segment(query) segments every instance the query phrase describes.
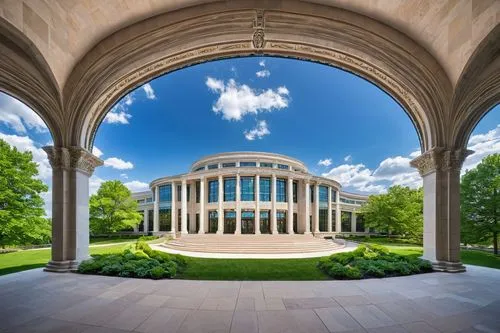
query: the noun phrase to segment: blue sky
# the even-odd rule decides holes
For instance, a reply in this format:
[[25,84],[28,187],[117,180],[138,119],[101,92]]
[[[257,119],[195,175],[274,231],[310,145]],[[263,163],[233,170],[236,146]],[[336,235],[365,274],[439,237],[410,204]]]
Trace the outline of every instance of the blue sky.
[[[97,169],[91,181],[91,191],[95,191],[103,180],[120,179],[133,190],[145,189],[150,181],[158,177],[187,172],[192,162],[205,155],[228,151],[268,151],[293,156],[305,162],[311,172],[340,180],[345,190],[366,194],[383,192],[389,185],[398,184],[416,187],[421,184],[418,173],[407,164],[419,148],[417,134],[410,120],[398,103],[374,85],[356,76],[338,69],[314,63],[281,58],[263,57],[252,57],[216,61],[193,66],[162,76],[138,88],[115,105],[99,129],[95,140],[96,152],[105,162],[105,166]],[[44,154],[39,148],[52,140],[42,121],[27,107],[5,95],[0,95],[0,137],[22,149],[33,151],[40,166],[41,178],[48,181],[50,173]],[[472,167],[488,154],[500,151],[500,107],[496,106],[480,123],[476,129],[469,145],[478,152],[467,159],[466,167]]]

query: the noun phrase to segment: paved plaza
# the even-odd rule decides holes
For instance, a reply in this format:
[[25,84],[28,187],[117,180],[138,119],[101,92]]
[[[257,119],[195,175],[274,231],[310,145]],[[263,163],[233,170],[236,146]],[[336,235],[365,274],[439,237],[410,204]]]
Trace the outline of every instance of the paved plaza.
[[434,273],[405,277],[356,281],[257,282],[251,281],[207,281],[165,280],[157,281],[71,274],[48,273],[38,269],[0,277],[0,332],[170,332],[353,332],[500,332],[500,270],[472,266],[468,266],[468,272],[459,274]]

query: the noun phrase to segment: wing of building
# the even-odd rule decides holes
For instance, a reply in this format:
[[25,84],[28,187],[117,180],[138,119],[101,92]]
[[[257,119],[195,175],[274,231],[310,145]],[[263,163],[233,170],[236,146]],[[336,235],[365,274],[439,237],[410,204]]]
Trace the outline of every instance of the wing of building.
[[364,233],[369,231],[364,225],[362,218],[356,213],[367,200],[367,196],[343,192],[339,183],[331,179],[310,174],[304,164],[299,160],[286,156],[272,153],[250,152],[232,152],[207,156],[195,162],[188,173],[160,178],[152,181],[150,185],[151,191],[133,193],[133,198],[137,200],[140,210],[143,214],[143,220],[135,231],[156,234],[170,233],[174,235],[193,233],[236,234],[255,234],[268,233],[272,234],[345,233]]

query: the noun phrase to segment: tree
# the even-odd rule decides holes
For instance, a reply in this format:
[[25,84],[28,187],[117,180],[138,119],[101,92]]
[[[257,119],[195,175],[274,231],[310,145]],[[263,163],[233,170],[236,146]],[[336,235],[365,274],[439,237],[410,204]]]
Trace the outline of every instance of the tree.
[[374,228],[379,231],[384,231],[391,235],[396,234],[415,241],[422,242],[423,226],[423,189],[411,189],[408,187],[394,186],[389,188],[386,194],[373,195],[369,196],[367,203],[361,208],[360,213],[363,215],[366,227]]
[[136,201],[132,199],[130,190],[124,184],[118,180],[103,182],[96,194],[91,196],[90,201],[90,230],[92,234],[106,234],[115,232],[128,227],[133,227],[139,224],[142,218],[141,214],[137,212],[138,205]]
[[485,157],[477,167],[468,171],[462,176],[461,183],[461,208],[462,226],[461,231],[462,241],[465,243],[489,241],[493,241],[494,253],[498,255],[498,235],[500,230],[500,155],[498,153]]
[[33,162],[31,152],[21,152],[0,139],[0,246],[3,248],[8,245],[18,245],[48,243],[50,242],[51,229],[50,223],[45,217],[44,202],[40,195],[41,193],[45,192],[49,189],[40,179],[36,178],[38,174],[37,164]]

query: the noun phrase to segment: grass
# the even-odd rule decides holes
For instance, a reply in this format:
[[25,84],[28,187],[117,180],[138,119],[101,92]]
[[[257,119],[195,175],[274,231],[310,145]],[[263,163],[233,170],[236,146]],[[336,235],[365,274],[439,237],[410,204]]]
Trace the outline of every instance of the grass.
[[90,238],[90,244],[93,245],[109,244],[127,242],[135,242],[142,235],[131,235],[129,236],[120,236],[104,237],[100,237]]

